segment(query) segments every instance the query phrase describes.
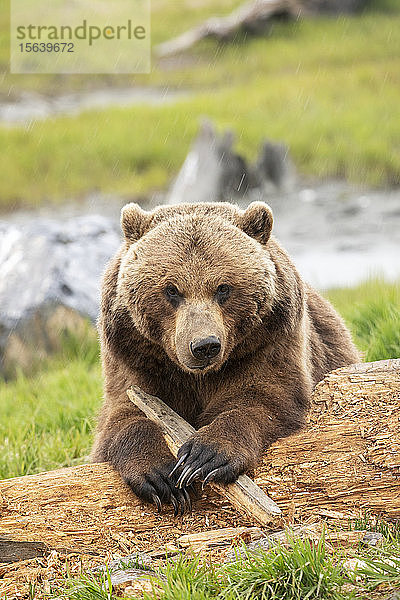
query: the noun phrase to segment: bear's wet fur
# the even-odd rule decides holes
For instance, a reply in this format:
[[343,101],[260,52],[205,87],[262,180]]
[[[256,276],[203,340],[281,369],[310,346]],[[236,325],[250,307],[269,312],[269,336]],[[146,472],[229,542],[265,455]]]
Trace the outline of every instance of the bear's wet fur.
[[[145,212],[137,204],[128,204],[122,211],[121,223],[125,239],[119,251],[109,264],[104,277],[99,325],[103,364],[105,401],[100,415],[92,457],[93,461],[109,461],[141,499],[157,504],[172,503],[177,514],[190,502],[187,489],[194,480],[228,483],[255,467],[263,452],[271,443],[298,430],[303,425],[314,385],[330,370],[359,361],[359,355],[342,320],[330,304],[302,280],[287,254],[271,235],[273,219],[271,209],[265,203],[253,202],[245,211],[228,203],[185,204],[159,207],[152,212]],[[126,391],[133,383],[161,399],[197,429],[192,439],[183,445],[178,454],[178,463],[171,453],[158,426],[146,418],[128,399]]]

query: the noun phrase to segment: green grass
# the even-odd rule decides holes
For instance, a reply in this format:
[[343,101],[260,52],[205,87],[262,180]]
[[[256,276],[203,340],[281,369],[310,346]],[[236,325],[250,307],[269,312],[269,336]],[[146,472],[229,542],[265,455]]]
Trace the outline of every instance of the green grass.
[[[163,579],[155,579],[155,594],[144,593],[144,600],[242,600],[337,600],[351,597],[346,593],[342,594],[341,589],[346,581],[340,565],[327,553],[323,539],[317,544],[304,540],[290,541],[287,546],[277,546],[268,552],[261,552],[251,556],[242,551],[240,559],[230,564],[218,566],[201,561],[198,557],[182,556],[176,561],[169,561],[158,570]],[[110,600],[105,589],[106,576],[103,574],[98,577],[85,577],[67,582],[65,597],[74,600]]]
[[57,591],[57,595],[51,595],[52,598],[63,598],[67,600],[120,600],[121,597],[114,594],[109,572],[96,575],[91,574],[85,574],[77,579],[67,579],[66,581],[65,590],[59,589]]
[[[106,77],[101,80],[102,85],[134,83],[177,87],[191,91],[193,95],[172,105],[158,107],[138,106],[130,108],[87,112],[76,117],[53,119],[32,124],[30,128],[0,128],[0,144],[3,150],[0,171],[0,210],[18,206],[35,206],[79,196],[98,189],[131,197],[165,187],[179,168],[198,127],[199,118],[205,114],[213,118],[220,127],[233,127],[238,137],[238,149],[253,158],[263,137],[282,140],[289,144],[296,165],[303,174],[322,177],[343,177],[370,185],[400,183],[400,122],[398,118],[400,71],[400,12],[372,12],[353,17],[311,19],[289,24],[276,23],[267,37],[237,40],[236,44],[218,45],[209,39],[188,53],[188,65],[165,69],[155,63],[151,75],[123,80]],[[155,43],[182,31],[215,11],[212,2],[176,4],[159,0],[153,4],[153,39]],[[2,83],[4,90],[41,85],[43,77],[14,76],[14,84],[6,74]],[[51,90],[59,92],[74,82],[73,78],[58,77],[51,79]],[[219,11],[226,12],[240,2],[225,0]],[[99,79],[78,80],[78,86],[99,85]]]
[[286,600],[319,599],[334,600],[348,596],[341,591],[345,581],[345,577],[339,564],[332,559],[327,553],[323,538],[316,544],[307,540],[298,540],[291,543],[287,547],[279,546],[267,552],[261,552],[252,558],[242,559],[226,568],[227,586],[221,597],[228,599],[232,598],[243,600],[257,599],[268,600],[277,600],[282,598]]
[[26,376],[20,373],[14,381],[0,382],[0,479],[29,474],[84,462],[90,450],[94,415],[100,404],[102,395],[102,387],[97,343],[94,333],[88,340],[71,338],[66,341],[64,352],[43,364],[41,370],[31,377]]
[[363,352],[366,361],[373,361],[385,358],[400,358],[400,284],[385,284],[377,280],[373,280],[351,289],[341,289],[331,291],[326,295],[346,321],[351,330],[356,344]]
[[382,534],[387,540],[392,541],[400,542],[400,521],[388,522],[367,512],[361,516],[353,520],[350,524],[350,530],[365,530],[371,532],[377,532]]

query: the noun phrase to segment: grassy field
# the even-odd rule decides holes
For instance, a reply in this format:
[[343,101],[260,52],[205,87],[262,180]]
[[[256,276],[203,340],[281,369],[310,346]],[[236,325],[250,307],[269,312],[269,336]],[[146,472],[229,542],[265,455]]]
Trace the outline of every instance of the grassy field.
[[389,285],[379,280],[372,280],[352,289],[339,289],[330,291],[326,295],[345,320],[352,332],[355,343],[363,352],[365,361],[373,361],[388,358],[400,358],[400,284]]
[[[14,93],[21,88],[60,92],[71,86],[123,85],[132,84],[178,88],[189,91],[188,97],[168,106],[151,107],[142,105],[129,108],[87,112],[75,117],[62,117],[33,123],[27,128],[0,128],[0,146],[3,150],[0,168],[0,210],[60,201],[98,190],[121,194],[127,198],[164,188],[180,167],[203,114],[212,117],[220,128],[233,126],[238,138],[238,148],[250,158],[254,157],[261,140],[266,137],[288,142],[296,165],[302,174],[321,177],[343,177],[366,184],[395,185],[400,183],[400,122],[398,118],[400,58],[400,10],[378,12],[371,10],[362,15],[337,19],[322,18],[287,24],[276,23],[267,37],[247,40],[239,39],[236,44],[218,45],[211,41],[204,42],[189,53],[185,65],[178,63],[167,68],[155,61],[151,75],[132,78],[102,77],[81,79],[74,77],[32,77],[4,75],[1,85],[4,93]],[[184,30],[215,11],[212,2],[175,4],[158,0],[153,3],[153,40],[154,44]],[[227,12],[240,2],[225,0],[219,7],[220,12]],[[6,47],[4,34],[0,62],[6,63]],[[6,21],[3,14],[2,30],[6,32]]]
[[43,363],[38,371],[32,376],[26,376],[21,373],[12,381],[0,381],[0,479],[29,474],[84,462],[90,450],[92,432],[95,413],[101,401],[102,387],[98,345],[96,332],[90,327],[85,338],[68,337],[60,354]]

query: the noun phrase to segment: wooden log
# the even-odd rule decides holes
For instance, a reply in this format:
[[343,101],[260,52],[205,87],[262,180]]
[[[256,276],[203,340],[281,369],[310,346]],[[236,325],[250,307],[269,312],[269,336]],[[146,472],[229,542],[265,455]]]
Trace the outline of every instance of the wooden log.
[[317,515],[346,522],[350,518],[364,512],[381,515],[385,518],[400,519],[400,359],[355,365],[337,370],[328,375],[315,389],[313,406],[309,414],[307,427],[293,436],[276,442],[265,455],[262,466],[257,471],[256,482],[268,492],[286,514],[300,520]]
[[159,57],[164,57],[184,51],[190,48],[201,40],[211,37],[221,40],[225,40],[232,37],[240,31],[251,31],[258,30],[265,27],[267,20],[277,15],[286,14],[294,18],[298,17],[301,11],[299,3],[295,0],[258,0],[248,2],[241,6],[226,17],[216,17],[212,18],[169,41],[161,44],[157,47],[156,51]]
[[286,544],[293,538],[318,541],[324,535],[325,541],[331,544],[343,546],[355,545],[363,541],[368,533],[364,530],[327,530],[321,522],[314,523],[291,527],[286,527],[281,530],[272,533],[268,533],[257,527],[247,527],[225,528],[214,530],[203,531],[199,533],[182,535],[177,541],[180,548],[189,548],[196,553],[238,546],[242,543],[246,544],[248,550],[272,547],[277,544]]
[[[281,511],[275,502],[270,499],[248,476],[242,474],[234,484],[226,485],[221,485],[210,483],[211,488],[227,499],[237,510],[248,518],[256,520],[262,526],[269,525],[281,515]],[[172,453],[176,457],[179,449],[195,432],[194,428],[161,400],[144,392],[139,387],[133,387],[127,391],[129,399],[154,422],[160,426]]]
[[195,501],[193,513],[180,518],[174,518],[172,508],[165,508],[161,515],[150,505],[142,504],[112,467],[104,462],[61,469],[54,471],[0,481],[0,541],[8,542],[0,545],[0,563],[40,556],[51,550],[79,553],[95,556],[104,556],[108,554],[130,554],[137,551],[149,552],[158,550],[164,554],[164,548],[186,532],[198,532],[211,527],[234,527],[240,524],[253,525],[251,521],[246,521],[214,493],[210,490],[200,499]]

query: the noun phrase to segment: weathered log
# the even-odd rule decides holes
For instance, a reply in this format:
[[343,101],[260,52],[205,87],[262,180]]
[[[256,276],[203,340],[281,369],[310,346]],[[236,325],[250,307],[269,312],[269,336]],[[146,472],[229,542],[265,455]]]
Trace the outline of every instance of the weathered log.
[[383,538],[382,534],[360,530],[327,530],[321,522],[314,523],[285,528],[272,533],[268,533],[257,527],[246,527],[226,528],[186,534],[177,539],[177,543],[180,548],[189,548],[196,553],[202,553],[216,549],[227,548],[233,548],[226,557],[231,553],[233,558],[241,543],[245,543],[248,551],[266,550],[277,544],[284,544],[293,538],[308,539],[317,541],[324,535],[325,541],[331,545],[347,546],[357,544],[361,542],[365,544],[370,543],[366,540],[372,539],[371,545],[376,545]]
[[265,534],[259,527],[237,527],[233,528],[222,528],[215,530],[209,530],[198,533],[190,533],[182,535],[177,541],[180,548],[189,548],[194,552],[201,552],[205,550],[210,550],[216,548],[226,547],[235,542],[243,541],[246,543],[263,538]]
[[[277,520],[281,513],[279,508],[247,475],[241,475],[233,485],[220,485],[210,482],[211,488],[231,502],[236,509],[250,519],[254,519],[263,526],[268,525]],[[153,421],[159,425],[163,432],[172,453],[176,456],[180,447],[193,435],[196,430],[160,399],[145,393],[139,387],[133,387],[127,392],[131,401]]]
[[[152,506],[142,504],[111,466],[105,463],[101,463],[61,469],[54,471],[0,481],[0,536],[11,542],[28,542],[26,556],[21,545],[17,560],[31,558],[36,546],[37,556],[41,556],[46,548],[63,552],[75,552],[89,555],[128,554],[139,550],[146,552],[164,549],[166,545],[187,531],[199,531],[214,526],[235,526],[239,524],[238,514],[211,490],[195,503],[193,513],[180,518],[174,518],[172,509],[166,508],[160,516]],[[4,546],[0,545],[0,563],[14,560],[9,549],[4,550]]]
[[167,42],[160,44],[157,48],[157,53],[159,57],[164,57],[184,51],[205,38],[213,37],[221,41],[231,38],[240,31],[258,31],[265,28],[266,22],[273,16],[285,14],[296,19],[300,13],[300,4],[295,0],[257,0],[251,1],[241,6],[226,17],[217,17],[211,18],[181,35]]

